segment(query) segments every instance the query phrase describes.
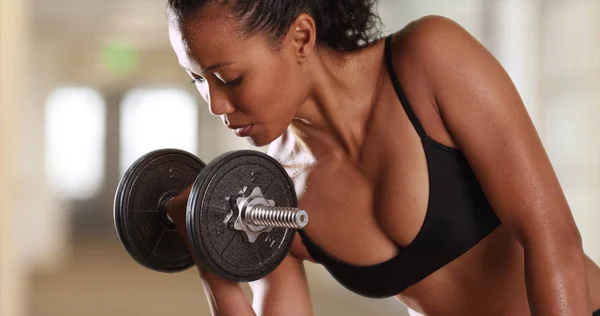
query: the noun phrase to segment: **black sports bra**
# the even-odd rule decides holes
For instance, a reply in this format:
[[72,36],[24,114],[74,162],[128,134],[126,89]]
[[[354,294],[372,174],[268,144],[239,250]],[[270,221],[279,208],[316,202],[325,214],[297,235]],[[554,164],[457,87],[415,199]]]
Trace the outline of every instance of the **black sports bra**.
[[379,298],[394,296],[415,284],[460,256],[470,249],[499,226],[500,222],[490,205],[464,156],[460,150],[443,145],[427,136],[402,90],[393,67],[391,51],[391,34],[385,38],[385,59],[392,83],[405,111],[421,139],[428,165],[430,191],[427,211],[424,222],[414,241],[404,248],[398,246],[399,254],[384,262],[370,266],[357,266],[343,262],[329,255],[321,248],[312,242],[303,229],[298,231],[312,258],[322,264],[338,282],[353,292],[366,297]]

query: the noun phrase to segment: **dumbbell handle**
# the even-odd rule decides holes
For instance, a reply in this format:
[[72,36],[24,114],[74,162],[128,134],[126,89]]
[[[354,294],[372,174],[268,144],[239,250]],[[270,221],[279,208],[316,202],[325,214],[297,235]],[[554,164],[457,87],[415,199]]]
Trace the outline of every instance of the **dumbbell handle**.
[[[308,222],[308,215],[306,211],[295,207],[285,207],[258,205],[248,207],[245,216],[245,220],[250,224],[257,226],[299,229],[305,227]],[[162,203],[168,217],[172,221],[179,215],[183,215],[182,218],[184,220],[186,207],[191,190],[191,185],[176,196],[166,199]],[[180,212],[183,214],[174,214]]]
[[191,192],[192,187],[191,185],[180,193],[174,196],[166,198],[160,203],[162,205],[159,207],[163,208],[167,215],[168,219],[174,222],[178,222],[179,217],[184,222],[186,217],[185,214],[187,206],[189,196]]
[[308,215],[306,211],[295,207],[284,207],[272,206],[256,205],[254,206],[250,206],[245,215],[245,220],[250,224],[258,226],[276,227],[283,228],[301,229],[301,228],[305,227],[308,222]]

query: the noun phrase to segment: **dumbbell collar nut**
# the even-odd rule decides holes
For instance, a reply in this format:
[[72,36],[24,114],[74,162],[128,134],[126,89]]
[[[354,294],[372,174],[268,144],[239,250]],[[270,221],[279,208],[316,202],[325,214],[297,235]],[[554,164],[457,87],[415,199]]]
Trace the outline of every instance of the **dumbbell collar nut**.
[[234,229],[242,231],[246,233],[249,242],[254,243],[261,233],[270,232],[273,227],[265,226],[259,226],[251,224],[247,219],[246,215],[253,206],[275,206],[274,201],[265,199],[260,188],[256,187],[248,197],[242,197],[237,199],[238,215],[234,223]]

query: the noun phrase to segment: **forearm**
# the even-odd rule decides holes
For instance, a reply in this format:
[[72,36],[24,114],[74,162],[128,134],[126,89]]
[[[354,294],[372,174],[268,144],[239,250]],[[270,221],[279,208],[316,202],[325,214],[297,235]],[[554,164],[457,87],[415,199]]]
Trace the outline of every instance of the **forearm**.
[[197,264],[199,270],[206,296],[210,306],[212,314],[220,316],[239,315],[243,316],[250,315],[256,315],[249,301],[245,295],[241,287],[238,283],[224,279],[223,278],[208,271]]
[[262,316],[273,316],[277,315],[296,316],[308,316],[313,315],[312,305],[307,282],[303,266],[301,261],[289,255],[269,276],[263,279],[249,283],[253,293],[253,304],[255,312]]
[[584,255],[580,243],[573,243],[567,244],[563,241],[554,243],[554,246],[547,246],[552,243],[547,242],[541,243],[532,243],[525,247],[525,273],[528,298],[532,315],[592,315],[588,289]]
[[[208,302],[211,309],[212,315],[225,316],[234,315],[239,316],[255,315],[255,314],[249,301],[246,297],[241,287],[238,283],[225,279],[205,269],[197,257],[194,256],[194,260],[199,272]],[[175,199],[170,202],[170,210],[169,215],[177,228],[189,249],[192,249],[188,236],[186,226],[185,212],[180,210],[185,210],[186,199]]]

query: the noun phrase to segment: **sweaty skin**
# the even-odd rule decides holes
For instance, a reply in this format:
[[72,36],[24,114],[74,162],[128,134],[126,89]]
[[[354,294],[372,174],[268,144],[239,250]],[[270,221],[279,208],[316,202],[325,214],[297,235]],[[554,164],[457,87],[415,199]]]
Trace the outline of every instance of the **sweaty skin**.
[[[226,126],[243,133],[250,142],[258,146],[270,145],[269,153],[285,166],[296,185],[300,206],[308,211],[311,220],[305,230],[312,240],[333,257],[355,265],[374,265],[397,255],[394,242],[406,247],[414,239],[424,220],[429,194],[427,167],[421,142],[396,96],[385,65],[382,39],[356,52],[342,53],[317,45],[314,22],[309,15],[298,16],[281,42],[274,43],[264,36],[240,36],[239,26],[223,8],[211,6],[182,21],[169,14],[170,40],[181,65],[195,81],[212,114],[220,116]],[[411,309],[426,315],[587,315],[600,308],[600,269],[583,253],[579,233],[550,163],[516,90],[496,60],[458,25],[442,17],[426,17],[410,24],[395,34],[393,41],[394,64],[400,82],[416,114],[430,137],[443,144],[463,151],[503,225],[469,251],[395,297]],[[201,269],[201,277],[214,314],[225,315],[312,315],[312,308],[302,261],[313,261],[297,235],[290,254],[272,274],[251,284],[254,296],[252,306],[245,300],[240,286]],[[184,214],[170,214],[185,236]],[[220,63],[218,68],[206,69]]]

